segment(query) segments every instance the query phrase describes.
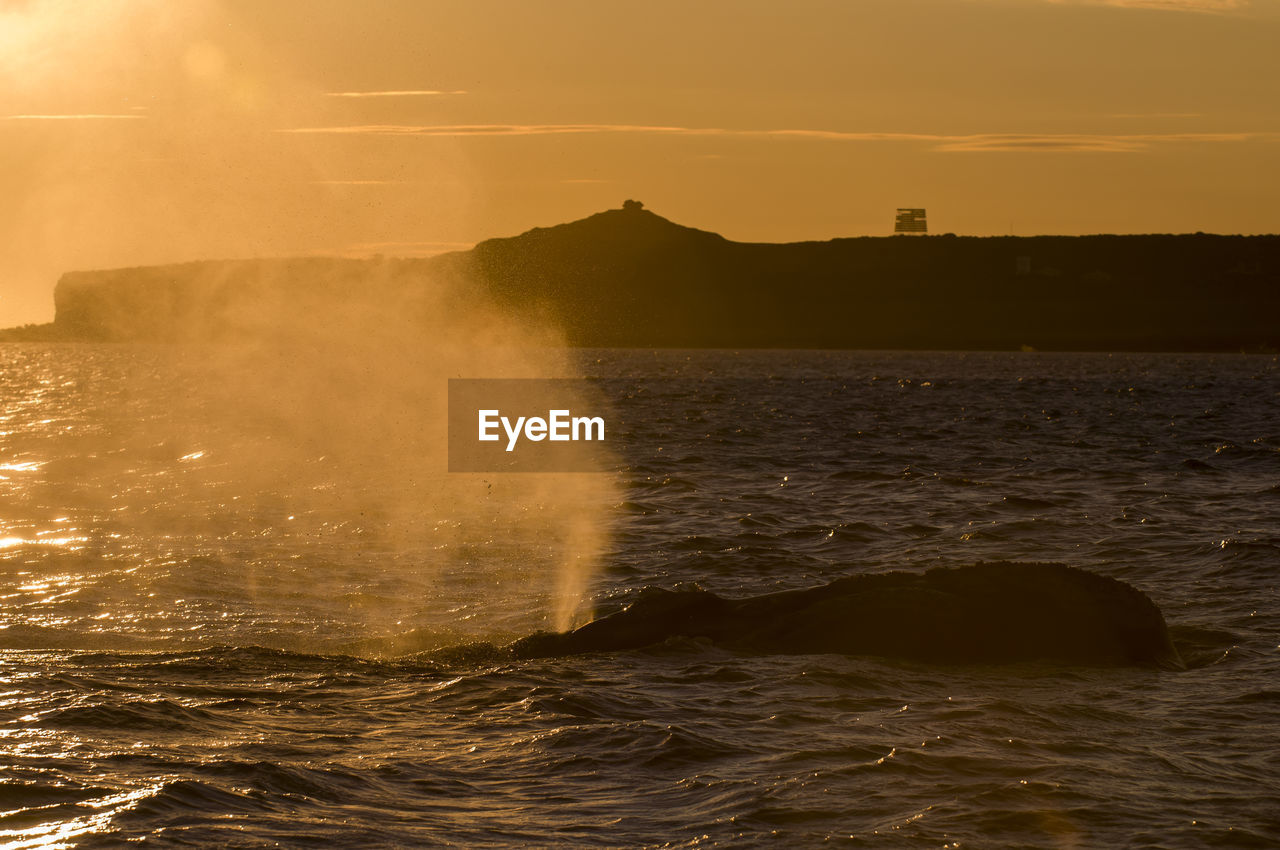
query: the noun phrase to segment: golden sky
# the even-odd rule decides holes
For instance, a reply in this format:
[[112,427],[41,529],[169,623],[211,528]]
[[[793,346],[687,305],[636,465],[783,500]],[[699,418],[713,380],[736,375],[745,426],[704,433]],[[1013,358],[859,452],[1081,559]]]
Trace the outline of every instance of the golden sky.
[[53,283],[64,270],[213,258],[313,254],[429,254],[578,218],[635,198],[671,220],[747,241],[788,241],[890,233],[896,206],[926,206],[933,233],[1280,232],[1280,0],[458,0],[0,0],[0,326],[50,320]]

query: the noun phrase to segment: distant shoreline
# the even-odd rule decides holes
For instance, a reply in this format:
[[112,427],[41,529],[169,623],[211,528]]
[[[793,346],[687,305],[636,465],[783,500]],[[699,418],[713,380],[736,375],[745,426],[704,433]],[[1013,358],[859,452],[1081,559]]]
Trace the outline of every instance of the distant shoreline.
[[[1010,348],[883,348],[780,346],[767,347],[667,346],[611,346],[569,345],[576,350],[629,351],[710,351],[801,352],[805,351],[901,354],[997,354],[1027,356],[1084,354],[1149,355],[1193,355],[1197,356],[1226,355],[1245,357],[1272,357],[1280,355],[1280,349],[1262,346],[1254,349],[1241,348],[1159,349],[1128,348],[1088,349],[1082,348],[1038,349],[1030,347]],[[52,323],[19,326],[0,330],[0,344],[131,345],[187,345],[192,343],[178,341],[138,340],[95,340],[61,335]]]
[[1144,235],[958,237],[953,235],[862,237],[798,243],[735,243],[713,233],[680,226],[633,204],[566,224],[481,243],[469,251],[412,259],[311,258],[201,262],[65,274],[55,288],[55,321],[0,330],[0,341],[194,341],[220,338],[240,305],[266,300],[304,322],[320,296],[344,308],[362,298],[382,305],[429,280],[443,280],[559,327],[572,347],[982,351],[1209,352],[1275,353],[1280,350],[1280,236]]

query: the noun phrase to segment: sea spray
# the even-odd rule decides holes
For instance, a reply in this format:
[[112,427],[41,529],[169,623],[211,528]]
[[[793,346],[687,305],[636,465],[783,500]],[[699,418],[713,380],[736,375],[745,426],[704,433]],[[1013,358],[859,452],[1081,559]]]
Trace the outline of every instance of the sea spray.
[[[447,387],[449,377],[575,377],[574,369],[555,331],[500,311],[463,276],[426,275],[399,262],[261,262],[194,265],[186,278],[148,289],[152,299],[142,298],[119,273],[93,295],[104,337],[132,336],[141,328],[184,345],[139,347],[139,357],[114,401],[100,407],[101,423],[76,448],[95,471],[86,497],[127,527],[152,529],[160,541],[179,529],[185,550],[133,552],[126,558],[168,561],[174,586],[160,591],[157,604],[190,604],[204,571],[237,574],[240,599],[226,602],[259,643],[313,647],[414,634],[400,649],[429,649],[438,641],[503,638],[541,627],[568,628],[589,615],[579,610],[607,541],[609,511],[617,501],[611,474],[450,474],[447,470]],[[67,467],[46,483],[56,499],[83,470]],[[332,634],[290,627],[302,621],[330,623]],[[129,310],[110,299],[128,291]]]

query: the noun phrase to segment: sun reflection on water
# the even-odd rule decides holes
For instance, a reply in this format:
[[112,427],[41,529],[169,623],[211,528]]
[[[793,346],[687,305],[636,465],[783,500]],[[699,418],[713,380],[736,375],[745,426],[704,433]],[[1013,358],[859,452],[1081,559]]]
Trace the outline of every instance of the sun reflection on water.
[[[115,817],[133,808],[146,799],[155,795],[163,789],[165,783],[156,783],[120,793],[76,803],[75,808],[90,810],[85,814],[71,819],[39,824],[22,829],[10,830],[0,830],[0,845],[7,850],[53,850],[75,846],[72,840],[106,830]],[[0,812],[0,817],[24,812],[19,810],[15,812]]]
[[28,538],[13,536],[0,538],[0,550],[29,545],[34,545],[52,547],[66,547],[74,551],[82,547],[74,544],[88,543],[88,538],[76,536],[52,537],[42,537],[51,532],[39,532],[36,538]]
[[36,470],[45,465],[46,461],[27,461],[23,462],[0,463],[0,471],[13,472],[27,472]]

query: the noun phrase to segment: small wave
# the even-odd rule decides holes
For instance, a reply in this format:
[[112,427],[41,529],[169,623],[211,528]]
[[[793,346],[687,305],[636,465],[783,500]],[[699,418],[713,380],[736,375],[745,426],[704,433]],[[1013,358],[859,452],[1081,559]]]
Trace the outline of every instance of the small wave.
[[220,780],[216,787],[205,782],[191,784],[197,788],[184,789],[186,797],[193,791],[202,792],[219,787],[229,782],[237,786],[250,788],[258,794],[281,795],[295,795],[323,801],[346,802],[350,795],[368,789],[368,781],[360,775],[336,766],[317,767],[298,765],[282,765],[268,761],[226,760],[201,764],[196,769],[203,777]]
[[208,782],[190,779],[178,779],[165,782],[159,790],[144,799],[125,813],[117,817],[117,826],[126,831],[138,821],[151,821],[157,818],[169,819],[176,815],[197,814],[203,818],[224,814],[239,814],[270,811],[276,806],[261,794],[253,791],[228,790]]
[[767,528],[790,528],[790,523],[782,517],[776,514],[767,513],[753,513],[747,514],[738,518],[738,523],[744,527]]
[[198,707],[185,705],[166,699],[153,700],[131,700],[124,703],[81,705],[49,711],[39,717],[38,724],[56,728],[135,729],[179,731],[225,725],[228,720]]
[[696,482],[675,476],[665,476],[660,479],[653,477],[634,481],[631,485],[633,489],[644,491],[651,491],[660,490],[666,493],[683,493],[692,492],[698,489]]
[[1239,537],[1228,537],[1220,540],[1217,545],[1222,554],[1222,561],[1228,564],[1240,563],[1247,564],[1257,564],[1272,567],[1280,560],[1280,538],[1266,537],[1243,538]]
[[828,480],[837,481],[893,481],[899,478],[899,474],[888,473],[867,469],[853,469],[834,472],[827,476]]
[[0,823],[31,808],[46,808],[50,806],[78,802],[113,792],[109,789],[90,785],[28,781],[13,779],[0,779],[0,809],[10,810],[0,816]]
[[1059,502],[1035,498],[1012,495],[1001,498],[1001,504],[1014,509],[1028,511],[1037,511],[1048,510],[1060,507]]
[[576,726],[563,727],[541,740],[540,745],[550,752],[567,754],[564,764],[571,764],[580,769],[596,766],[623,764],[640,769],[666,769],[707,763],[731,754],[741,755],[742,746],[728,744],[716,738],[676,724],[660,724],[644,718],[610,726],[602,737],[600,730]]
[[1169,627],[1170,638],[1186,666],[1188,670],[1208,667],[1226,660],[1231,649],[1242,642],[1241,636],[1229,631],[1188,625],[1175,625]]
[[143,649],[156,646],[158,641],[124,633],[43,626],[24,624],[16,624],[0,628],[0,650],[92,650],[107,646],[123,649]]
[[1280,705],[1280,690],[1276,689],[1262,689],[1237,696],[1230,701],[1234,703],[1245,704],[1255,704]]
[[509,661],[514,657],[509,648],[482,641],[454,645],[428,651],[418,656],[420,660],[447,668],[472,668]]

